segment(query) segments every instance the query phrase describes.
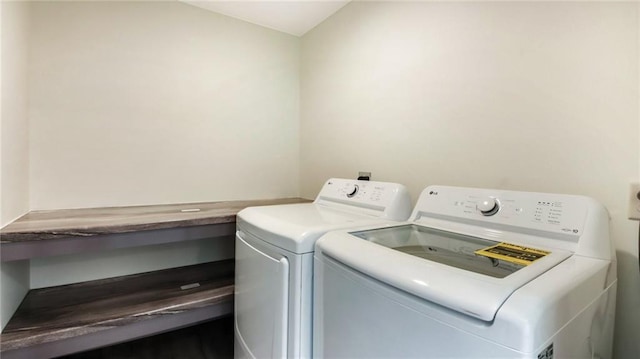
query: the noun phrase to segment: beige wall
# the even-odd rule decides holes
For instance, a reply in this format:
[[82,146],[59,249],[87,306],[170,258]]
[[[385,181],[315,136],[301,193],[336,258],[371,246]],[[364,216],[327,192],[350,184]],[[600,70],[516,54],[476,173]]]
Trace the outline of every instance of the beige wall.
[[[0,5],[1,23],[1,70],[0,75],[1,81],[0,158],[0,228],[9,223],[29,210],[28,146],[27,91],[27,75],[29,8],[28,4],[1,1]],[[0,301],[0,329],[4,327],[28,290],[29,286],[29,263],[25,261],[1,262],[0,267],[0,290],[2,294]]]
[[298,195],[298,148],[299,38],[176,2],[42,2],[33,4],[30,74],[30,145],[31,209],[45,209],[211,201],[234,199],[290,197]]
[[1,288],[0,290],[2,294],[0,300],[0,330],[4,328],[30,288],[30,266],[29,261],[24,260],[22,261],[2,262],[1,266],[0,277]]
[[427,184],[440,184],[590,195],[605,204],[611,213],[612,235],[617,248],[619,274],[616,337],[616,358],[631,358],[640,353],[640,279],[637,254],[638,223],[627,220],[627,192],[630,181],[637,181],[640,170],[638,34],[637,3],[427,3],[353,2],[302,38],[301,67],[301,195],[312,196],[328,176],[354,177],[359,170],[372,171],[374,179],[406,183],[415,199]]
[[29,210],[28,137],[28,83],[27,66],[29,35],[29,21],[28,4],[1,1],[2,11],[1,36],[2,45],[1,54],[1,119],[0,124],[1,142],[0,211],[0,228],[9,223]]
[[67,255],[52,257],[35,258],[30,261],[30,288],[33,289],[75,283],[85,281],[172,268],[234,258],[234,236],[217,238],[211,238],[159,245],[119,249],[107,251],[82,253],[82,255]]

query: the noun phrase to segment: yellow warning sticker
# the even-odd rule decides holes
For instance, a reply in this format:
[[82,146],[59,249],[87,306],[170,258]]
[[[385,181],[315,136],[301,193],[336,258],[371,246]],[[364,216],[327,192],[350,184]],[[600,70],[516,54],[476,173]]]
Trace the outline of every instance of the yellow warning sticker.
[[533,248],[503,242],[492,246],[475,251],[475,254],[501,260],[526,266],[543,257],[551,253],[551,252]]

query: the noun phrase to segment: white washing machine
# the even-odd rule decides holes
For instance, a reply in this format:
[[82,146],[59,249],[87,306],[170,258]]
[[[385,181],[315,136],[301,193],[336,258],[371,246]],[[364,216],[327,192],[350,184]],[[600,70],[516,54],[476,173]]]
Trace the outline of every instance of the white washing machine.
[[404,186],[392,183],[361,181],[341,179],[330,179],[325,184],[313,203],[268,206],[248,208],[239,212],[237,218],[235,288],[235,358],[298,358],[311,356],[311,330],[313,253],[315,241],[327,231],[369,225],[387,225],[407,220],[412,211],[409,193]]
[[315,245],[313,355],[319,358],[517,358],[611,358],[617,280],[615,254],[609,235],[608,214],[605,208],[592,199],[579,196],[434,186],[423,191],[409,222],[393,227],[333,231],[326,234]]

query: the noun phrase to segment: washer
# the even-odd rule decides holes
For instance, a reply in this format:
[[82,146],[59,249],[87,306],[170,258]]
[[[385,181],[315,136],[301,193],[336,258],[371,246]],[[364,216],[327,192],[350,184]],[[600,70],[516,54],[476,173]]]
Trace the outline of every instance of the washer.
[[615,253],[609,237],[608,214],[605,208],[593,199],[578,196],[436,186],[431,186],[422,192],[409,222],[393,227],[333,231],[318,239],[315,252],[313,354],[319,358],[369,358],[373,357],[442,358],[611,358],[617,283]]
[[331,179],[326,182],[313,203],[269,206],[248,208],[239,212],[237,217],[235,291],[235,358],[295,358],[311,356],[311,328],[313,253],[315,241],[327,231],[375,224],[379,226],[394,224],[408,219],[412,209],[408,191],[400,184],[339,179]]

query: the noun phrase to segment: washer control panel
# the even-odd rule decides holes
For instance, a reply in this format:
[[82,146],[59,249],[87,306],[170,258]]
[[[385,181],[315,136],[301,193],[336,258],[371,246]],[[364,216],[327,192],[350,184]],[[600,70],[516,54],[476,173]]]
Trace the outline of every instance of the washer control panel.
[[415,220],[421,215],[425,215],[433,217],[450,217],[492,223],[537,230],[575,235],[581,235],[584,230],[586,216],[589,204],[586,197],[567,195],[523,192],[477,189],[440,186],[430,186],[423,192],[415,208],[411,218]]

